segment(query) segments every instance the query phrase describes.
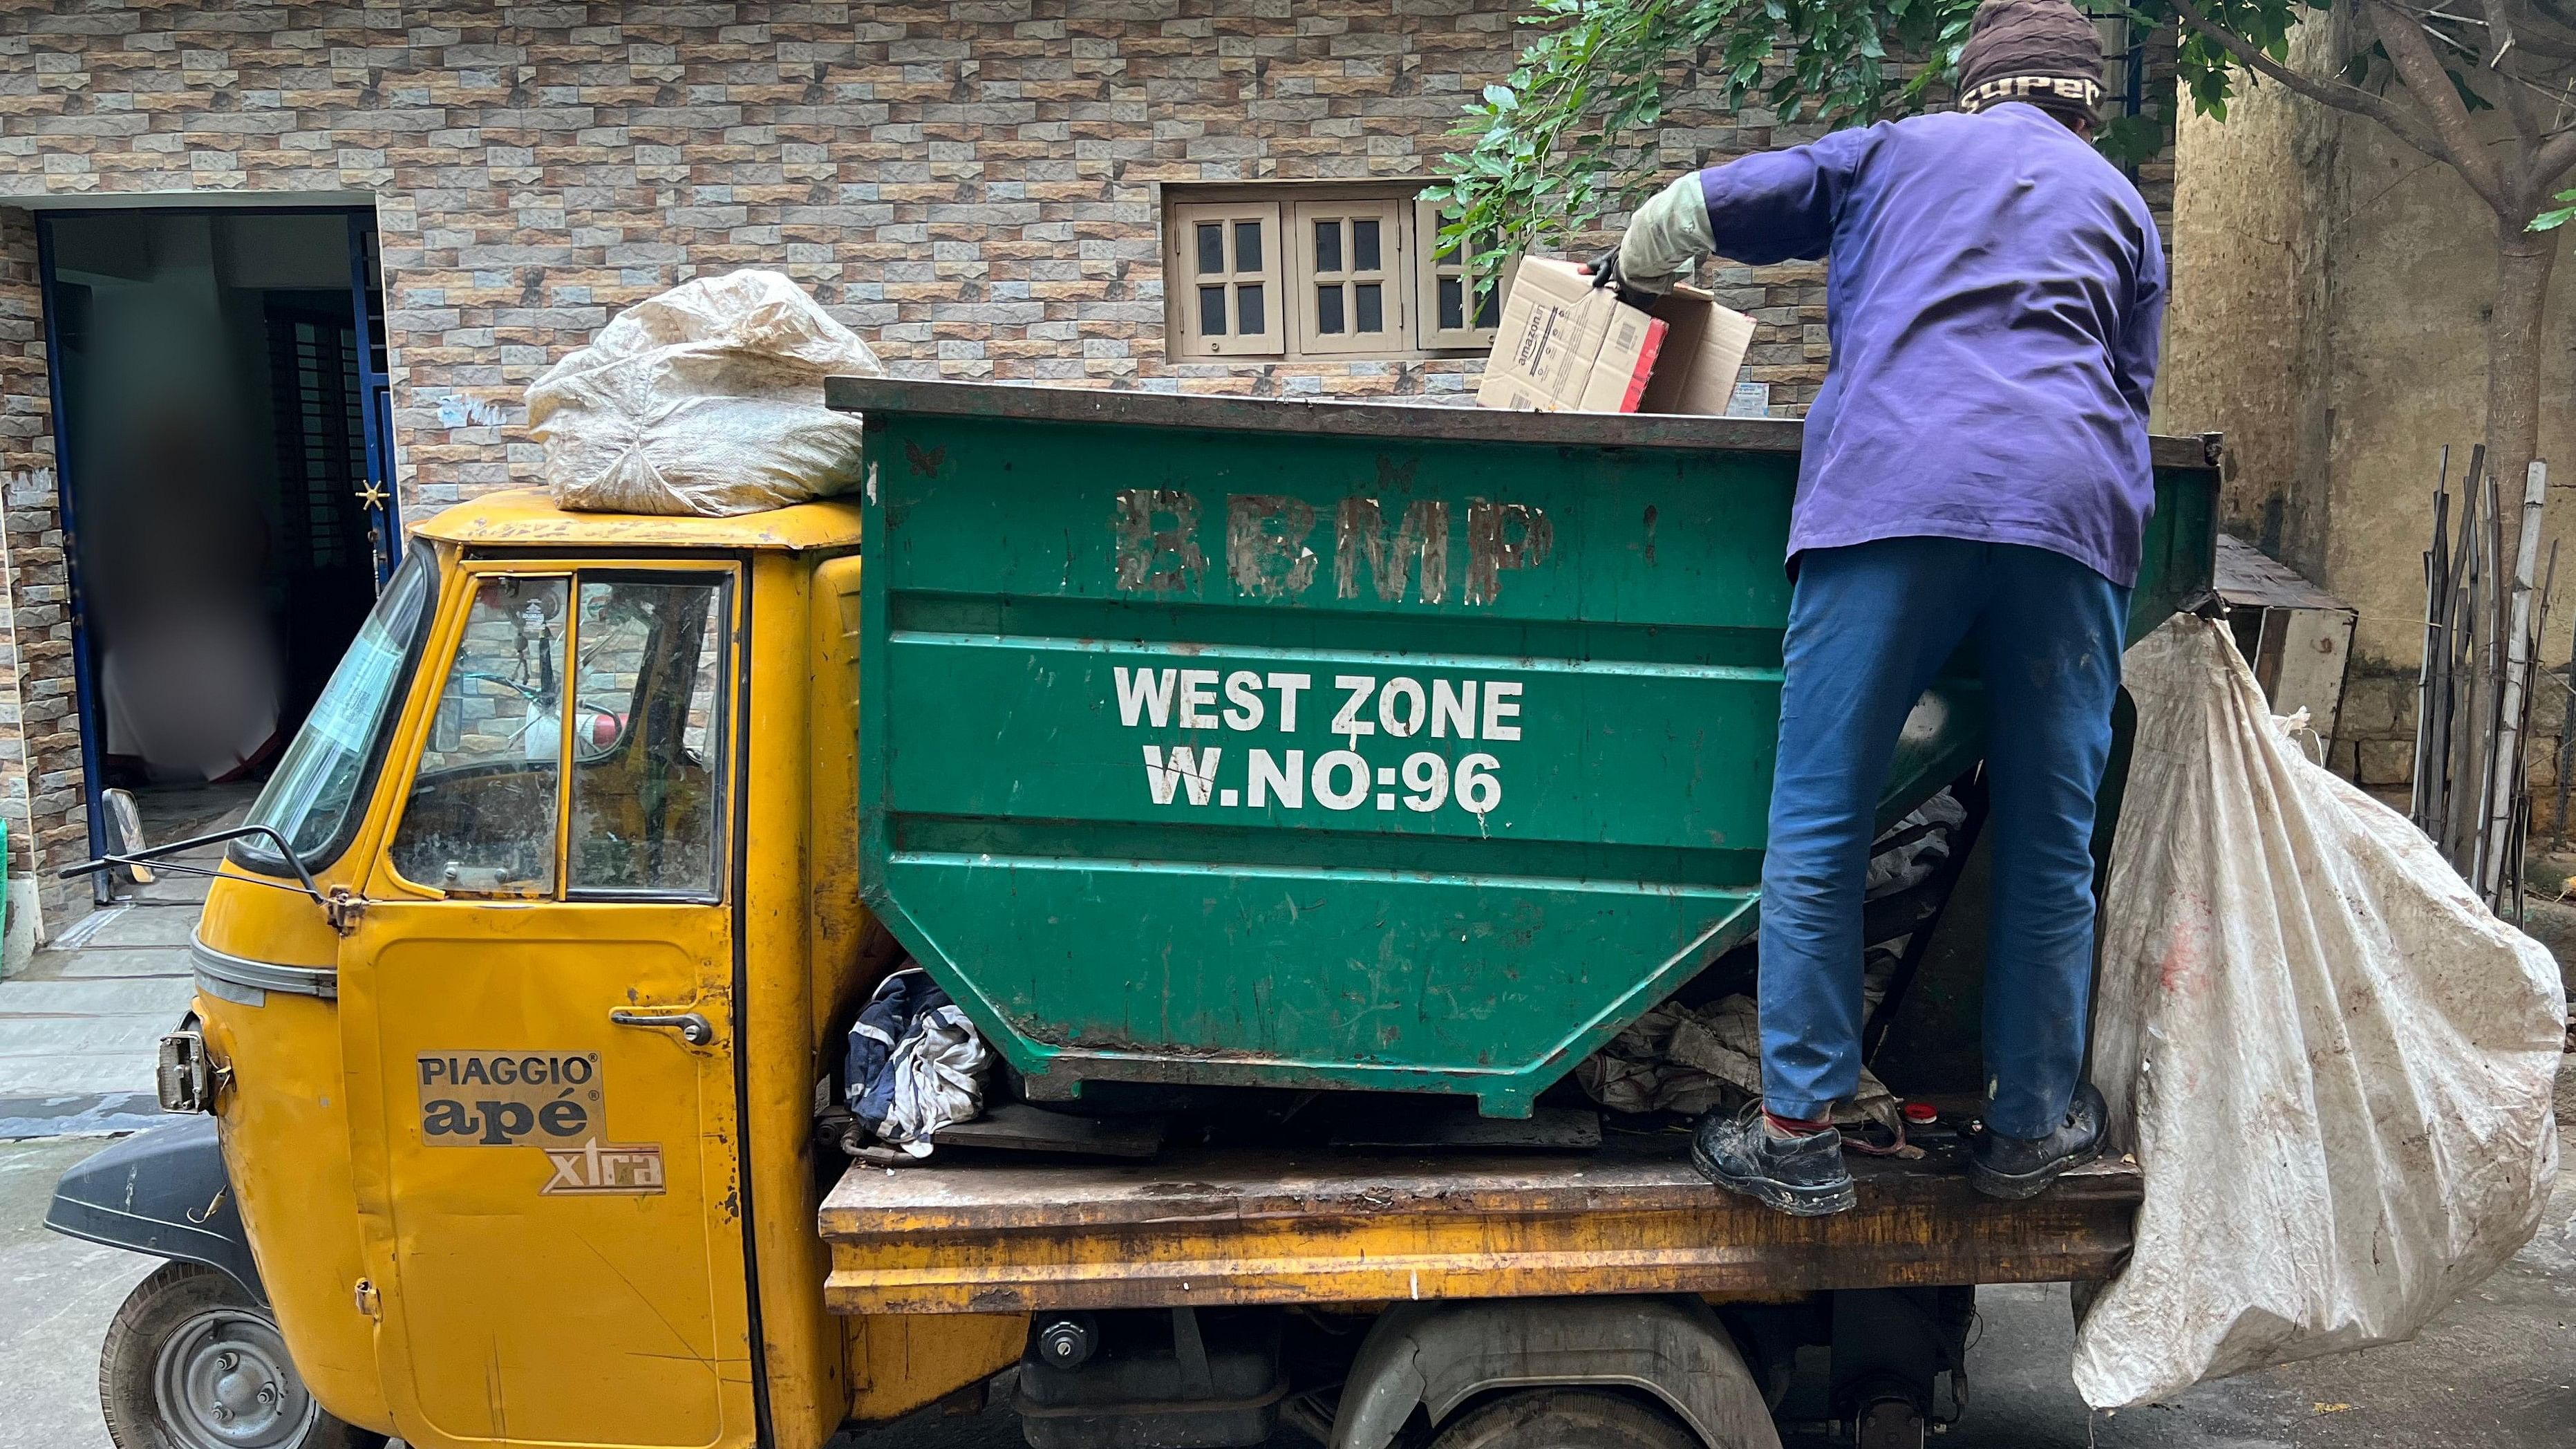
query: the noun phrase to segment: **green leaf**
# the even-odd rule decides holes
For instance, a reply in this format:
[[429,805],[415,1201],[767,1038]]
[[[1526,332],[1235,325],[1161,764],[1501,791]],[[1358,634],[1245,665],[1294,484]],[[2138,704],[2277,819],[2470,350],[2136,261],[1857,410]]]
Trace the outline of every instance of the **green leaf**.
[[[2554,230],[2576,220],[2576,204],[2541,212],[2529,225],[2529,230],[2538,232]],[[2576,203],[2576,190],[2558,193],[2555,199],[2563,202]]]

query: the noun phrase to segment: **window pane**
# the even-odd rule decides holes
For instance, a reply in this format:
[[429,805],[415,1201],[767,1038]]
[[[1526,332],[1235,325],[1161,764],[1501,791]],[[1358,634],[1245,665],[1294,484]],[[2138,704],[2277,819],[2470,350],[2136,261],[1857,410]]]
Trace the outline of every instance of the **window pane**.
[[1235,246],[1235,269],[1239,272],[1258,272],[1263,264],[1262,226],[1259,222],[1243,221],[1234,224]]
[[1226,332],[1225,289],[1221,284],[1199,287],[1199,329],[1206,336],[1223,336]]
[[1380,230],[1381,222],[1375,219],[1361,218],[1352,221],[1353,234],[1354,270],[1375,271],[1381,268]]
[[572,888],[705,898],[717,896],[724,743],[724,587],[716,580],[585,581],[581,584],[580,651],[571,716],[573,762],[570,882]]
[[1499,326],[1500,296],[1500,286],[1487,287],[1482,293],[1477,305],[1475,325],[1480,328],[1490,328]]
[[1383,315],[1381,284],[1364,283],[1356,286],[1356,315],[1355,332],[1378,333],[1385,331]]
[[1317,287],[1317,329],[1319,333],[1336,334],[1344,330],[1343,292],[1340,284],[1324,284]]
[[1337,219],[1318,220],[1314,223],[1315,241],[1315,269],[1320,273],[1333,273],[1343,271],[1341,222]]
[[560,577],[485,577],[480,582],[389,857],[404,878],[463,895],[548,895],[554,885],[567,581]]
[[1214,222],[1201,222],[1195,228],[1198,274],[1205,276],[1221,276],[1227,272],[1223,252],[1224,225]]
[[1237,286],[1238,325],[1240,334],[1256,336],[1266,331],[1265,308],[1262,286],[1256,282]]
[[[407,665],[429,621],[436,588],[434,553],[430,548],[413,546],[358,632],[251,811],[247,821],[276,828],[311,869],[328,863],[312,856],[336,839],[355,802],[386,718],[408,683]],[[290,873],[264,841],[243,850],[255,862],[275,861],[276,874]]]
[[1443,276],[1438,279],[1438,327],[1443,330],[1458,330],[1464,326],[1464,291],[1462,279],[1455,276]]

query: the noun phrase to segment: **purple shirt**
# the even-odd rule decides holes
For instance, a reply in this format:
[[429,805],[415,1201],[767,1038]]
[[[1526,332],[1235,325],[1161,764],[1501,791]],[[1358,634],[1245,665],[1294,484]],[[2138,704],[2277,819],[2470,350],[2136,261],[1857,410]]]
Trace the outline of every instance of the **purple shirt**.
[[1718,255],[1749,264],[1827,257],[1829,372],[1809,412],[1788,551],[1851,545],[1889,537],[1930,536],[2037,546],[2077,559],[2124,586],[2134,584],[2153,496],[2147,420],[2167,284],[2158,231],[2137,189],[2075,133],[2030,104],[2008,103],[1978,114],[1940,113],[1833,133],[1810,145],[1746,157],[1699,173]]

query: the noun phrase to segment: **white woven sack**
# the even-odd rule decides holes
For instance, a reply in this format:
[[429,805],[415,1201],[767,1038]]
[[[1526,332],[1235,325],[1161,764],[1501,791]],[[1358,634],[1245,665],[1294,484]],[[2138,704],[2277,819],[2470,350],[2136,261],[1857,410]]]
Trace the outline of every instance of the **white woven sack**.
[[2545,948],[2494,917],[2408,820],[2312,762],[2268,706],[2226,630],[2182,615],[2128,652],[2124,679],[2138,706],[2136,745],[2107,888],[2094,1078],[2145,1174],[2132,1259],[2092,1305],[2078,1332],[2073,1374],[2088,1404],[2118,1408],[2166,1398],[2198,1381],[2407,1338],[2531,1239],[2555,1178],[2558,1150],[2550,1102],[2565,1028],[2560,974]]
[[565,356],[527,389],[529,430],[545,447],[544,476],[557,504],[570,510],[724,517],[776,508],[852,490],[860,479],[861,419],[823,406],[822,380],[829,375],[884,375],[872,351],[790,279],[773,271],[747,270],[683,284],[621,313],[587,346]]

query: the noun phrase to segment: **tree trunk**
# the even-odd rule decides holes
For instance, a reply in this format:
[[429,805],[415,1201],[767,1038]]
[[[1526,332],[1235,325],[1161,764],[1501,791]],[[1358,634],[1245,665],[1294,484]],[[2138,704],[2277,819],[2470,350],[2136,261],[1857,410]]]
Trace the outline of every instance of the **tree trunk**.
[[[2489,466],[2506,496],[2515,496],[2538,449],[2544,313],[2556,254],[2563,243],[2555,233],[2531,233],[2522,220],[2499,219],[2497,284],[2489,325],[2489,388],[2486,421]],[[2519,545],[2519,517],[2507,517],[2503,556],[2511,557]]]

